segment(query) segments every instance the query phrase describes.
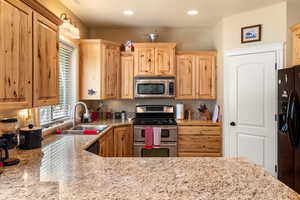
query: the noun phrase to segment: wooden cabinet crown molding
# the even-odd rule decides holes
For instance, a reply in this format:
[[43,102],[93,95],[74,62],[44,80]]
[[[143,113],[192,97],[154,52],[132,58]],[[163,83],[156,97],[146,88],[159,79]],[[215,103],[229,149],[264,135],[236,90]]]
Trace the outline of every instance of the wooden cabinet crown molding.
[[133,43],[133,46],[136,48],[144,48],[142,47],[151,48],[175,48],[177,44],[175,43],[159,43],[153,42],[151,43]]
[[20,0],[29,6],[34,10],[38,12],[42,15],[48,19],[53,23],[57,25],[61,25],[62,24],[62,20],[53,13],[48,9],[42,5],[42,4],[35,0]]

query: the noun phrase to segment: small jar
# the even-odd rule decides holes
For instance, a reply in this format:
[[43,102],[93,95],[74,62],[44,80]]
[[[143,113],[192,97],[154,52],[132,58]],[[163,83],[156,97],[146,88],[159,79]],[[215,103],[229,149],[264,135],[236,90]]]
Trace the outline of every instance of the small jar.
[[18,119],[16,118],[8,118],[6,119],[1,119],[0,122],[0,133],[16,133],[16,131],[18,128]]

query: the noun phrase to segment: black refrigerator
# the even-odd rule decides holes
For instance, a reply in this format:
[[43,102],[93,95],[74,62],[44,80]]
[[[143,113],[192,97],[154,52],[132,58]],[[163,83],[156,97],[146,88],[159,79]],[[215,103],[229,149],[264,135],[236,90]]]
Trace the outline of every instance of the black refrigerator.
[[300,66],[295,66],[295,67],[279,70],[278,75],[278,177],[280,181],[281,181],[299,193],[300,193],[300,147],[299,143],[300,137],[300,106],[299,102],[300,92]]

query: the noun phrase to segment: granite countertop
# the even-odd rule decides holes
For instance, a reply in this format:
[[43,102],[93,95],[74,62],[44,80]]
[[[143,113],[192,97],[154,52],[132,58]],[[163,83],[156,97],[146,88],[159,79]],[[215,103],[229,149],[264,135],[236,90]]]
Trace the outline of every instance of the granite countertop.
[[[103,158],[83,150],[92,142],[100,138],[102,134],[99,135],[53,135],[44,139],[42,149],[27,151],[18,150],[15,155],[21,159],[21,163],[17,166],[6,168],[0,176],[0,199],[7,200],[39,199],[48,200],[90,199],[97,200],[116,199],[121,200],[126,199],[139,200],[143,199],[152,200],[187,200],[191,199],[204,200],[234,200],[238,199],[261,200],[295,200],[300,198],[295,192],[271,176],[268,172],[244,159],[212,158]],[[110,127],[130,124],[130,122],[111,122],[107,123]]]

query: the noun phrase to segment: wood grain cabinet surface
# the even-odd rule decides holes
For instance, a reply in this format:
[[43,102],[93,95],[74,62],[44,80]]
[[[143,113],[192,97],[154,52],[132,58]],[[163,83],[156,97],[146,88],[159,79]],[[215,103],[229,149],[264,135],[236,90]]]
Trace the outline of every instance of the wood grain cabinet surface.
[[215,62],[216,58],[216,51],[198,51],[194,52],[192,51],[190,52],[177,52],[177,92],[176,99],[216,99],[216,66]]
[[58,50],[58,46],[59,36],[58,27],[49,20],[38,13],[34,13],[34,77],[34,106],[36,107],[41,106],[54,105],[59,103],[59,81]]
[[84,100],[114,99],[120,98],[120,81],[121,77],[120,68],[120,44],[118,43],[102,40],[81,40],[80,45],[80,98]]
[[113,129],[110,129],[99,141],[99,152],[100,156],[105,157],[113,157],[115,156],[114,143],[114,133]]
[[61,22],[61,20],[40,4],[33,0],[1,0],[0,3],[0,110],[20,109],[31,108],[34,106],[41,106],[54,104],[58,103],[58,68],[57,58],[58,26]]
[[133,155],[133,134],[132,127],[130,126],[125,126],[123,127],[115,128],[114,131],[114,142],[115,156],[118,157],[132,157]]
[[133,155],[133,133],[132,126],[122,126],[120,127],[112,128],[101,137],[98,142],[99,142],[99,155],[105,157],[132,157]]
[[122,53],[121,56],[121,99],[133,99],[134,97],[134,53]]
[[222,156],[222,141],[221,126],[194,126],[188,125],[190,126],[178,126],[178,156],[181,157],[218,157]]
[[300,24],[298,24],[290,28],[292,32],[293,48],[293,65],[300,65]]
[[135,51],[135,58],[134,75],[137,76],[176,76],[175,65],[175,51],[176,43],[134,43]]

